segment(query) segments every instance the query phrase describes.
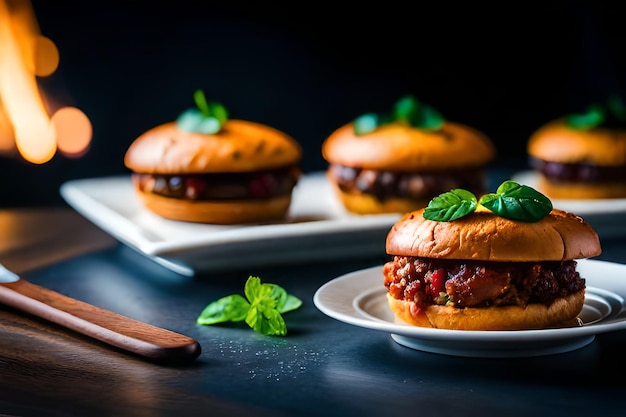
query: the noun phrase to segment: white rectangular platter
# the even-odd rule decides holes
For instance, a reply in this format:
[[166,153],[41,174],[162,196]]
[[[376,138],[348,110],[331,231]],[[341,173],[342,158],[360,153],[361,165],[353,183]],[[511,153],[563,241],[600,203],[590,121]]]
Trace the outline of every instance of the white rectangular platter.
[[162,265],[184,275],[189,275],[222,269],[227,270],[238,267],[243,263],[249,268],[305,261],[324,260],[385,254],[385,235],[400,216],[395,214],[358,216],[347,213],[335,197],[323,171],[303,176],[294,190],[292,202],[287,218],[280,223],[226,226],[173,221],[162,218],[144,208],[136,196],[129,176],[120,176],[71,180],[61,185],[60,192],[65,201],[79,213],[123,243],[133,248]]

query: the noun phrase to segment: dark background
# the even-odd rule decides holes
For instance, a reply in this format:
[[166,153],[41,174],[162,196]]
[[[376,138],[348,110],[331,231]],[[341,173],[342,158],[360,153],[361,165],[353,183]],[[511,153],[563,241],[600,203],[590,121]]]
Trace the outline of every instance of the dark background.
[[193,106],[192,92],[201,87],[209,98],[225,103],[232,117],[269,124],[289,134],[302,144],[305,156],[301,166],[305,173],[327,167],[319,152],[323,139],[340,125],[365,112],[385,110],[402,95],[409,93],[438,109],[447,119],[471,125],[491,136],[498,149],[497,165],[524,162],[527,137],[541,124],[616,92],[622,94],[626,56],[626,30],[616,1],[489,2],[372,2],[254,1],[205,1],[179,0],[172,2],[132,1],[65,1],[33,0],[32,5],[42,33],[54,41],[60,52],[59,70],[41,82],[44,88],[86,112],[94,127],[93,143],[87,154],[78,160],[58,155],[45,165],[33,165],[16,158],[0,157],[5,192],[0,194],[0,207],[63,203],[57,191],[61,183],[71,179],[128,173],[122,163],[126,148],[142,131],[175,118],[182,111]]

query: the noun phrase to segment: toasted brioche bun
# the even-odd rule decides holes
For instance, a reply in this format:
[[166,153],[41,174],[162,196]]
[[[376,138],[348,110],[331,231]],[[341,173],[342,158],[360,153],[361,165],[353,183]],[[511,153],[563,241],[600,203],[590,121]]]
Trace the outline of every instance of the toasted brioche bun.
[[369,133],[362,135],[355,135],[352,123],[346,124],[334,131],[322,144],[322,154],[325,160],[333,164],[377,170],[400,171],[410,172],[415,171],[440,171],[485,165],[495,157],[495,148],[490,140],[482,133],[468,126],[451,122],[445,122],[442,128],[436,131],[415,128],[404,124],[394,124],[384,125]]
[[[138,174],[165,175],[181,175],[251,173],[297,166],[302,156],[299,144],[291,137],[273,128],[254,122],[238,120],[228,120],[220,132],[213,134],[190,133],[178,129],[175,122],[166,123],[155,127],[140,135],[130,146],[126,152],[124,162],[127,168]],[[202,200],[167,197],[142,190],[139,186],[139,181],[133,181],[135,191],[143,205],[154,213],[168,219],[203,223],[226,224],[261,222],[280,219],[285,217],[291,202],[291,194],[262,199]]]
[[514,262],[538,262],[567,260],[597,256],[602,252],[597,232],[583,219],[571,213],[556,209],[538,222],[524,222],[511,220],[498,216],[486,210],[478,210],[453,222],[440,222],[428,220],[423,217],[424,208],[404,215],[392,228],[387,235],[386,248],[388,254],[393,255],[448,259]]
[[190,133],[178,129],[175,122],[166,123],[150,129],[135,139],[126,152],[124,162],[129,169],[136,172],[166,174],[250,172],[270,169],[287,166],[298,163],[301,158],[301,148],[293,138],[273,128],[254,122],[239,120],[228,120],[220,132],[213,134]]
[[388,303],[391,310],[397,318],[409,324],[422,327],[456,330],[508,330],[541,329],[555,327],[575,327],[578,323],[576,317],[582,309],[584,304],[585,291],[581,290],[564,298],[558,299],[549,306],[541,304],[529,304],[524,308],[517,306],[506,306],[479,308],[459,308],[448,306],[431,305],[416,314],[410,314],[414,303],[404,300],[398,300],[387,294]]
[[[597,256],[602,252],[598,236],[591,226],[578,216],[556,209],[540,221],[528,223],[503,218],[483,209],[451,222],[439,222],[428,220],[423,217],[424,208],[404,215],[389,231],[386,242],[387,253],[391,255],[456,260],[474,260],[500,262],[537,262],[570,260]],[[404,322],[421,327],[464,330],[505,330],[538,329],[550,327],[576,325],[576,315],[582,310],[585,293],[584,289],[566,297],[558,298],[548,306],[541,304],[529,304],[525,307],[515,306],[465,307],[430,305],[418,310],[413,302],[394,298],[388,294],[388,303],[393,313]]]
[[[598,167],[626,167],[626,129],[595,128],[587,130],[572,129],[566,125],[564,119],[558,119],[543,126],[531,135],[527,147],[528,154],[532,157],[543,161],[567,164],[577,164],[594,165]],[[581,181],[554,181],[539,172],[539,181],[536,188],[549,197],[555,199],[595,199],[626,198],[626,177],[608,181],[585,182]]]

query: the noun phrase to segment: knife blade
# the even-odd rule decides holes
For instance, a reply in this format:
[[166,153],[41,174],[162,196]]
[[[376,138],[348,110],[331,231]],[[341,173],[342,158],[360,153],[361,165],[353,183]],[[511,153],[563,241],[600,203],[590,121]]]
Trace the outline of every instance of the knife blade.
[[195,340],[187,336],[133,319],[66,296],[46,288],[30,283],[0,264],[0,303],[21,311],[54,323],[112,346],[158,362],[181,362],[194,360],[201,352],[201,345]]

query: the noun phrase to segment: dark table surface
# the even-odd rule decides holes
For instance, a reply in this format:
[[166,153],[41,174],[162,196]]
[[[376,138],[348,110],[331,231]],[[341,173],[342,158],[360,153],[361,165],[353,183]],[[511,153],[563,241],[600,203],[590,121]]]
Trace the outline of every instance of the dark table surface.
[[[62,219],[44,222],[60,230],[32,243],[18,224],[37,224],[50,217],[50,210],[42,209],[27,213],[0,212],[0,223],[5,225],[0,246],[0,260],[30,281],[69,296],[130,317],[193,337],[203,346],[200,356],[192,363],[175,365],[156,363],[110,347],[47,322],[0,306],[0,416],[191,416],[210,415],[301,416],[312,415],[337,416],[355,415],[366,416],[527,416],[582,415],[623,416],[626,412],[626,359],[626,330],[598,335],[591,344],[571,352],[546,356],[511,358],[473,358],[442,355],[413,350],[395,343],[388,333],[350,325],[322,314],[312,301],[318,287],[342,274],[384,263],[386,254],[336,261],[247,269],[243,261],[233,270],[189,277],[178,275],[114,240],[68,209],[52,211]],[[258,275],[263,281],[277,283],[304,301],[302,308],[284,315],[289,331],[285,338],[258,335],[242,323],[199,327],[194,320],[206,305],[222,296],[241,292],[248,275]],[[626,237],[603,240],[603,253],[598,259],[626,264]],[[27,241],[13,250],[5,246],[12,233]],[[48,254],[46,264],[32,263]]]

